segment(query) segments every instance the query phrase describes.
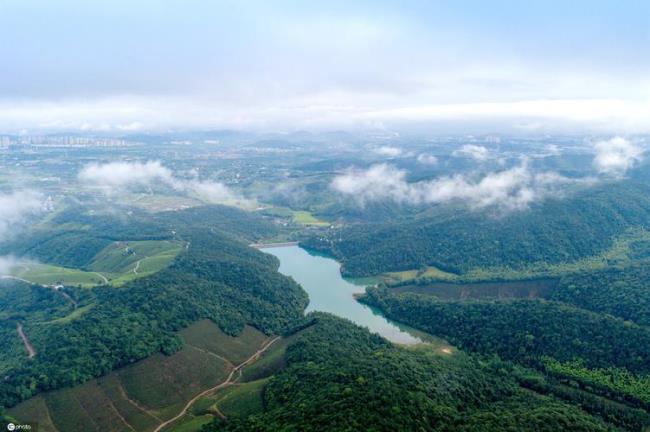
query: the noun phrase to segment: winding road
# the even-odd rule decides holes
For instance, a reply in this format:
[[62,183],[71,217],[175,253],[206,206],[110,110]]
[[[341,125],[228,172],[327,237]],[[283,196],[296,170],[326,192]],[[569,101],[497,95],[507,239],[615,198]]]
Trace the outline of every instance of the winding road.
[[[63,286],[59,285],[51,285],[37,284],[28,280],[16,276],[8,275],[1,275],[0,279],[7,279],[16,280],[32,285],[38,285],[44,288],[51,289],[64,297],[73,304],[73,305],[76,310],[77,305],[76,301],[66,293],[60,289]],[[108,281],[103,275],[99,275],[106,280],[106,284]]]
[[0,279],[7,279],[16,280],[27,283],[31,285],[35,283],[32,282],[27,280],[16,276],[8,275],[2,275],[1,277],[0,275]]
[[138,270],[142,261],[143,260],[148,257],[143,257],[145,258],[142,258],[137,261],[135,266],[132,271],[133,271],[133,273],[137,275],[138,274]]
[[153,432],[159,432],[164,428],[185,416],[190,407],[200,398],[220,389],[234,384],[237,378],[233,379],[236,373],[240,371],[245,366],[254,361],[274,343],[280,339],[280,335],[269,341],[245,361],[232,369],[225,381],[198,394],[189,401],[178,415],[160,424]]
[[93,274],[95,274],[100,277],[103,281],[104,284],[109,284],[109,280],[102,274],[98,272],[93,272]]

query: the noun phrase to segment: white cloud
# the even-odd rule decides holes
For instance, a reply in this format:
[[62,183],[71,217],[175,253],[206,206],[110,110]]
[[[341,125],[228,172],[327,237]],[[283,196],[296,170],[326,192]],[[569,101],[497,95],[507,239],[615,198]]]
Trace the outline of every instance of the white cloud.
[[402,149],[397,147],[387,146],[383,146],[373,150],[375,153],[384,156],[392,157],[396,157],[402,154]]
[[9,194],[0,195],[0,241],[4,240],[13,231],[23,224],[26,217],[43,210],[43,198],[39,193],[29,190],[15,191]]
[[417,161],[420,163],[430,165],[435,165],[438,163],[438,159],[436,156],[424,153],[417,155]]
[[557,156],[561,154],[562,150],[558,145],[554,144],[550,144],[545,147],[548,156]]
[[490,157],[490,152],[486,147],[472,144],[463,145],[460,149],[454,151],[453,154],[455,156],[465,156],[470,157],[478,161],[487,161]]
[[29,263],[27,260],[17,258],[12,255],[7,255],[5,256],[0,256],[0,275],[6,275],[10,274],[14,269],[25,266]]
[[171,186],[175,181],[172,172],[158,161],[150,161],[145,163],[135,162],[114,162],[103,164],[93,163],[85,166],[78,175],[79,180],[87,184],[99,187],[109,193],[111,193],[132,187],[143,186],[148,186],[158,181]]
[[650,133],[650,102],[620,99],[532,99],[515,102],[465,103],[425,105],[418,100],[406,100],[376,93],[362,94],[337,91],[319,93],[300,98],[288,96],[267,105],[261,102],[250,106],[241,106],[201,99],[188,99],[177,97],[114,97],[89,100],[65,100],[48,102],[24,100],[0,100],[0,130],[17,132],[23,129],[34,130],[121,130],[125,129],[164,130],[177,127],[190,128],[230,128],[285,131],[300,129],[320,130],[336,128],[400,127],[407,125],[420,125],[435,122],[455,130],[453,125],[459,122],[465,127],[472,126],[488,133],[496,127],[503,131],[514,131],[536,124],[536,131],[593,131],[601,133]]
[[429,181],[410,183],[406,182],[406,172],[387,164],[375,165],[366,170],[349,170],[345,173],[334,178],[331,187],[344,194],[352,196],[362,204],[369,201],[392,200],[401,203],[416,204],[443,203],[455,201],[463,202],[474,208],[496,207],[505,211],[526,209],[532,202],[559,193],[562,185],[583,181],[567,178],[553,172],[533,173],[524,162],[522,165],[498,172],[492,172],[480,178],[473,178],[463,175],[448,176]]
[[600,173],[619,175],[623,174],[642,158],[644,150],[639,146],[621,137],[615,137],[609,140],[596,142],[594,146],[596,153],[594,160],[594,165]]
[[204,181],[192,180],[185,182],[181,182],[182,187],[179,189],[185,191],[189,194],[203,201],[211,203],[216,203],[223,202],[237,198],[231,189],[221,183],[209,181]]
[[144,163],[138,162],[112,162],[104,164],[90,164],[84,167],[78,174],[78,179],[86,185],[97,188],[108,195],[112,195],[138,187],[152,187],[160,184],[210,203],[224,202],[231,199],[235,199],[236,195],[224,184],[211,181],[202,181],[195,177],[189,179],[178,177],[168,168],[164,166],[158,161],[149,161]]
[[344,174],[337,176],[333,179],[332,186],[335,190],[352,196],[362,202],[369,201],[376,201],[386,199],[390,199],[400,202],[418,202],[420,198],[415,188],[407,183],[405,178],[406,172],[387,164],[377,164],[366,170],[349,170]]

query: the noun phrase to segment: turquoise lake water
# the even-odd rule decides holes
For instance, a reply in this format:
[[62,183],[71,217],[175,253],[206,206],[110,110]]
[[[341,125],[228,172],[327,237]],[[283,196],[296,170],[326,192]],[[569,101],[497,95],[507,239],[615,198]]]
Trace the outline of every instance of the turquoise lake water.
[[297,246],[269,247],[260,250],[273,255],[280,260],[279,271],[283,274],[290,276],[303,287],[308,294],[310,300],[307,311],[319,311],[328,312],[350,320],[361,326],[363,326],[393,342],[401,344],[413,344],[420,343],[427,339],[427,335],[409,327],[390,320],[383,316],[380,311],[360,303],[353,298],[354,294],[364,293],[365,285],[342,278],[340,271],[340,264],[332,258],[310,252]]

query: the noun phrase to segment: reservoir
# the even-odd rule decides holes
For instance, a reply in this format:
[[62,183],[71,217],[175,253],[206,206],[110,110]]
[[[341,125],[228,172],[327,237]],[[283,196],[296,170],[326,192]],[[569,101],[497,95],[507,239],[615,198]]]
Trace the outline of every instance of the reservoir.
[[407,326],[389,320],[377,310],[356,301],[353,295],[365,292],[365,286],[343,278],[340,272],[340,264],[332,258],[308,251],[295,245],[279,247],[264,247],[262,251],[276,256],[280,262],[279,272],[292,277],[308,293],[310,301],[306,312],[315,311],[328,312],[341,317],[346,318],[380,335],[393,342],[401,344],[414,344],[422,342],[432,337]]

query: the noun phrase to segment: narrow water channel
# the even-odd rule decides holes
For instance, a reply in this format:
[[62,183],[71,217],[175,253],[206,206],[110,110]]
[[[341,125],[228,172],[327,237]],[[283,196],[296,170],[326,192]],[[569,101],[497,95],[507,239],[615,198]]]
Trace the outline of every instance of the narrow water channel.
[[260,249],[277,257],[280,261],[279,271],[283,274],[290,276],[303,287],[308,294],[310,301],[306,311],[319,311],[328,312],[350,320],[361,326],[363,326],[393,342],[401,344],[413,344],[420,343],[428,339],[427,335],[409,327],[390,320],[383,316],[380,311],[363,304],[355,300],[354,295],[364,292],[366,286],[343,278],[340,272],[340,264],[335,260],[329,257],[307,251],[297,246],[285,246],[283,247],[267,247]]

